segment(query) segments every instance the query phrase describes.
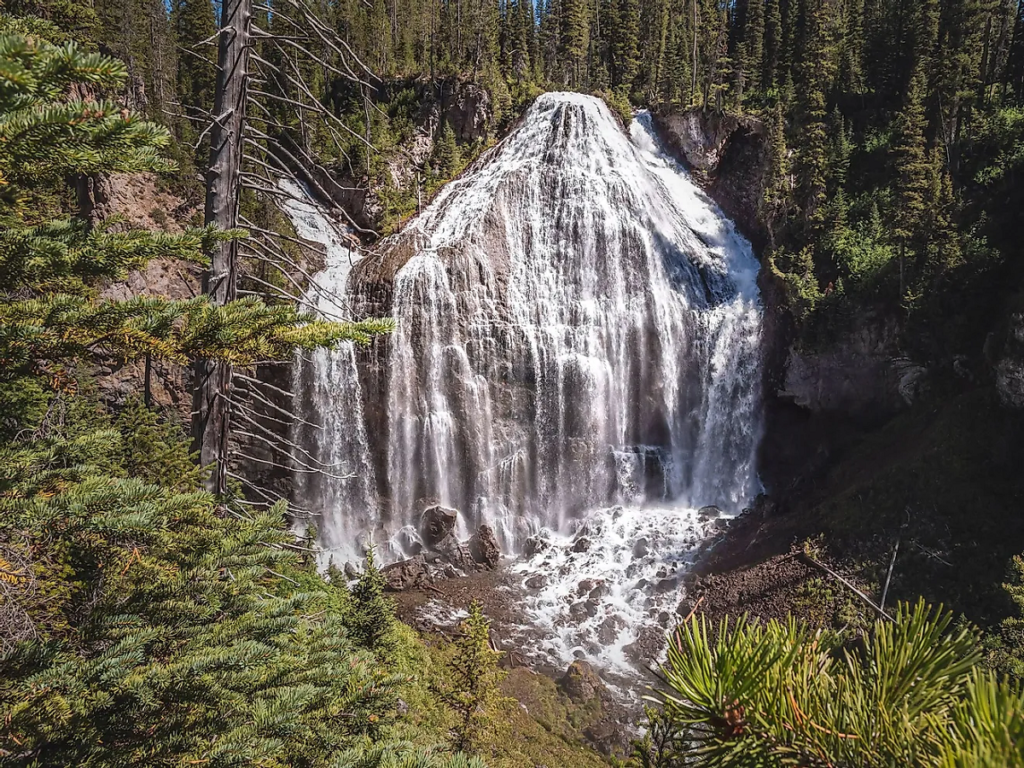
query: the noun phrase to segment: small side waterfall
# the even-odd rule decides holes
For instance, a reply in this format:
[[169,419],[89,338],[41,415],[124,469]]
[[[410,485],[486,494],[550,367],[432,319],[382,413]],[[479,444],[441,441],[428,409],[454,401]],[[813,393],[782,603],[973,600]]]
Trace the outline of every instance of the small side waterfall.
[[[398,322],[373,387],[349,347],[317,354],[296,368],[301,410],[312,425],[298,425],[299,443],[338,472],[329,477],[297,476],[297,502],[320,515],[322,545],[346,559],[358,556],[368,536],[391,543],[392,558],[417,539],[418,513],[427,500],[458,508],[465,533],[484,521],[494,526],[505,551],[515,551],[537,531],[571,532],[589,511],[614,505],[692,508],[712,504],[735,513],[758,491],[754,457],[760,432],[760,308],[756,281],[757,265],[750,246],[659,145],[648,114],[637,116],[627,137],[603,102],[589,96],[551,93],[538,99],[512,134],[443,191],[382,256],[371,256],[352,268],[347,249],[325,232],[319,211],[297,205],[292,214],[301,236],[326,244],[329,266],[321,281],[362,312],[371,293],[388,297],[384,311]],[[347,314],[348,307],[310,298],[321,310]]]
[[[292,427],[291,441],[305,448],[318,464],[305,463],[322,471],[297,466],[293,482],[294,503],[300,509],[310,511],[315,518],[321,543],[329,551],[355,553],[357,543],[376,527],[379,518],[370,440],[364,422],[355,346],[347,341],[334,350],[318,350],[297,360],[293,376],[296,420]],[[326,267],[316,278],[305,296],[307,307],[331,319],[348,319],[351,314],[346,288],[351,270],[361,256],[345,244],[342,230],[328,219],[297,184],[285,180],[280,186],[287,197],[282,203],[299,237],[323,248]]]

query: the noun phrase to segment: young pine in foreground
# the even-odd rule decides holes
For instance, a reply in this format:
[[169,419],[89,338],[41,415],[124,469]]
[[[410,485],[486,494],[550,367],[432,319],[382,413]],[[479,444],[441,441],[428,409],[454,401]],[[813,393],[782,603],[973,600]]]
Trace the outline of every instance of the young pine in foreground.
[[900,765],[909,768],[1004,768],[1024,765],[1024,694],[1018,684],[1002,680],[984,668],[977,639],[965,629],[952,627],[952,615],[919,602],[916,606],[900,605],[893,622],[878,620],[868,635],[852,644],[836,633],[815,631],[801,622],[755,624],[743,619],[713,627],[701,617],[679,627],[671,639],[656,700],[660,707],[651,711],[650,736],[637,750],[637,763],[646,768],[698,765],[729,767],[822,766],[869,768]]

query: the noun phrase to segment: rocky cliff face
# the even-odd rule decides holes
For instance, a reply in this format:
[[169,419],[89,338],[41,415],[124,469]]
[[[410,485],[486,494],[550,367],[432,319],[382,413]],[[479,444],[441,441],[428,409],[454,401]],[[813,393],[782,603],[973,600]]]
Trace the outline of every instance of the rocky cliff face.
[[[758,279],[764,306],[763,349],[766,404],[766,428],[759,465],[763,481],[779,493],[798,479],[825,467],[838,446],[865,427],[876,425],[909,406],[926,386],[926,370],[901,353],[896,319],[882,312],[864,312],[825,347],[812,348],[799,344],[799,325],[791,313],[785,285],[771,269],[762,269]],[[693,108],[680,112],[662,112],[654,116],[658,131],[680,161],[690,168],[694,177],[761,252],[770,239],[759,214],[768,159],[767,133],[762,122],[750,117]],[[1011,354],[1003,364],[1007,391],[1012,389],[1018,371],[1024,374],[1024,363],[1018,369]]]
[[[180,222],[192,212],[181,198],[162,188],[154,174],[114,174],[84,178],[78,184],[78,199],[81,213],[95,223],[117,216],[121,219],[120,227],[180,232],[182,228]],[[144,361],[125,362],[109,358],[98,366],[96,378],[101,398],[114,406],[122,405],[129,396],[142,394],[148,386],[151,401],[166,412],[175,413],[184,424],[188,423],[191,410],[191,371],[180,366],[154,360],[148,370]],[[156,259],[143,269],[132,272],[125,280],[110,283],[101,292],[101,297],[122,300],[139,296],[158,296],[174,299],[189,299],[201,291],[197,268],[172,260]]]
[[752,117],[695,108],[680,112],[661,112],[654,115],[655,126],[667,144],[692,171],[696,179],[758,249],[764,248],[768,234],[758,215],[768,160],[765,125]]
[[1004,406],[1015,409],[1024,409],[1024,298],[1018,298],[1016,305],[1010,308],[1003,330],[993,335],[1001,340],[994,362],[995,384],[1000,400]]
[[[415,88],[417,108],[410,116],[413,126],[412,137],[386,156],[388,172],[387,184],[391,189],[408,190],[416,183],[433,152],[439,129],[446,122],[451,125],[457,141],[464,145],[485,143],[493,135],[495,108],[490,93],[477,83],[450,78],[442,80],[388,83],[383,90],[393,91],[408,87]],[[386,206],[383,197],[387,190],[365,177],[353,178],[344,164],[340,163],[326,169],[307,170],[317,195],[341,208],[355,226],[369,233],[380,230]]]
[[814,413],[837,411],[852,417],[875,421],[890,415],[912,404],[926,385],[926,369],[899,353],[898,339],[899,327],[889,318],[867,314],[856,319],[840,338],[823,351],[809,351],[794,347],[789,350],[782,385],[777,392],[778,396]]

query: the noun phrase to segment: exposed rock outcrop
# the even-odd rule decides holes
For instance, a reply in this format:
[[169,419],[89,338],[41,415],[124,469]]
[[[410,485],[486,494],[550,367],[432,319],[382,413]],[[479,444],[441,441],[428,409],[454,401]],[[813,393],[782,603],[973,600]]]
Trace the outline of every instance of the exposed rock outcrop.
[[926,369],[900,354],[898,343],[899,330],[895,322],[868,315],[857,319],[840,339],[823,351],[809,351],[794,347],[790,349],[785,369],[785,377],[778,396],[812,412],[839,411],[854,417],[869,417],[873,420],[890,415],[911,405],[926,384]]
[[[185,201],[162,189],[156,176],[148,173],[126,174],[117,173],[82,178],[77,186],[80,213],[96,224],[117,216],[121,220],[116,226],[120,229],[142,229],[181,232],[180,218],[190,213]],[[101,361],[96,367],[95,380],[102,400],[119,407],[132,395],[142,396],[147,390],[151,402],[166,412],[175,413],[182,423],[188,424],[191,410],[191,371],[186,367],[159,360],[153,360],[148,369],[143,360],[125,362],[111,358]],[[200,292],[199,273],[193,266],[172,259],[155,259],[141,269],[132,272],[123,280],[109,283],[101,291],[101,298],[121,301],[140,296],[156,296],[179,300],[191,298]]]
[[1024,409],[1024,309],[1017,309],[1009,314],[1000,355],[995,364],[995,384],[1001,402],[1007,407],[1017,409]]
[[753,117],[698,108],[691,108],[681,112],[660,112],[654,116],[655,126],[675,155],[694,172],[694,177],[759,250],[767,242],[767,231],[759,217],[759,205],[763,196],[768,157],[766,129],[762,122]]
[[446,98],[442,89],[441,104],[458,140],[467,143],[485,140],[488,136],[490,123],[494,112],[490,94],[484,87],[472,82],[456,82]]
[[177,232],[183,229],[181,222],[193,211],[186,201],[162,187],[157,176],[151,173],[115,173],[84,177],[78,181],[77,190],[80,214],[97,223],[118,215],[123,221],[122,227]]
[[438,132],[446,121],[450,125],[458,142],[467,145],[486,142],[493,129],[495,111],[491,96],[487,89],[475,82],[450,78],[435,81],[403,80],[386,83],[382,91],[382,97],[407,89],[413,89],[418,106],[410,116],[413,124],[413,134],[401,143],[401,151],[386,154],[388,190],[383,189],[366,177],[354,178],[346,164],[339,163],[324,169],[304,169],[319,196],[327,198],[345,212],[355,226],[369,233],[379,230],[388,207],[382,193],[413,189],[433,153]]
[[477,532],[469,541],[470,552],[475,562],[479,565],[493,571],[499,565],[501,554],[499,546],[493,530],[490,526],[484,524],[479,527]]

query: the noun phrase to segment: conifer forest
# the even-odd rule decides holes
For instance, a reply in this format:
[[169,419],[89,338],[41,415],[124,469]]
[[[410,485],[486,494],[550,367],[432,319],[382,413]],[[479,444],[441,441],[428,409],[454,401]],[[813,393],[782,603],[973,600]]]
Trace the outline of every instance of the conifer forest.
[[21,768],[164,766],[295,768],[783,768],[1024,768],[1024,0],[0,0],[0,765]]

